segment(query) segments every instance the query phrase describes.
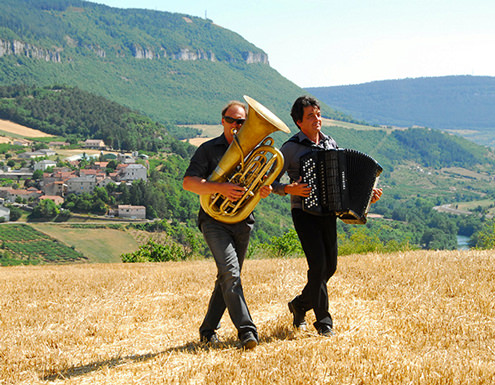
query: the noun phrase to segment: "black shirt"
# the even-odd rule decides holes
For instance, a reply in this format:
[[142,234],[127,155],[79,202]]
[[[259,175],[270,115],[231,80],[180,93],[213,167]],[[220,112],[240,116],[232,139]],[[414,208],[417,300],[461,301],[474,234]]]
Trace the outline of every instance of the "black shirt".
[[[190,163],[183,177],[189,176],[193,176],[207,179],[215,169],[229,146],[224,134],[220,136],[210,140],[200,145],[191,159]],[[203,220],[207,218],[213,219],[201,208],[198,215],[198,224],[200,225]],[[252,213],[243,221],[250,223],[254,223],[254,217]]]

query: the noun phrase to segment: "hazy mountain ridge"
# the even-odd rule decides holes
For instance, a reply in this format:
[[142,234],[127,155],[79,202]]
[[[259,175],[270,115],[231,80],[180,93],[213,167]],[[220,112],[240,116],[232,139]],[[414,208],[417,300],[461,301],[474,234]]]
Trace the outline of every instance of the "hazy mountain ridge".
[[439,77],[378,81],[356,85],[306,88],[307,90],[329,105],[351,115],[356,119],[360,119],[373,124],[409,127],[416,125],[445,130],[455,131],[465,137],[484,145],[495,146],[495,87],[495,77],[477,76],[448,76]]

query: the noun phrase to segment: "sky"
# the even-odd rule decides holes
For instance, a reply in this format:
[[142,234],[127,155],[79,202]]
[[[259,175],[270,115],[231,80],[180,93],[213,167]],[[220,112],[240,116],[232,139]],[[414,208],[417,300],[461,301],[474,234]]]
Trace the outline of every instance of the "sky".
[[238,34],[268,54],[270,66],[286,78],[302,88],[357,84],[380,80],[457,75],[495,76],[495,0],[245,0],[241,1],[207,0],[90,0],[98,3],[120,8],[137,8],[180,13],[210,19],[215,23]]

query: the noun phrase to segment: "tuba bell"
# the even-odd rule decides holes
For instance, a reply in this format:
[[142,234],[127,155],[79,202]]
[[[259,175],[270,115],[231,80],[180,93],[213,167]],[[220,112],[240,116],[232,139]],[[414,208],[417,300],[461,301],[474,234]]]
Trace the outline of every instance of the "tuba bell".
[[221,159],[216,168],[208,178],[208,181],[221,183],[227,181],[244,187],[245,191],[242,197],[235,202],[220,194],[209,194],[200,196],[200,204],[204,211],[216,220],[225,223],[237,223],[249,216],[261,198],[260,193],[261,186],[270,185],[282,170],[284,162],[282,153],[273,146],[273,139],[267,136],[276,131],[291,132],[286,124],[260,103],[245,95],[244,98],[249,106],[247,118]]

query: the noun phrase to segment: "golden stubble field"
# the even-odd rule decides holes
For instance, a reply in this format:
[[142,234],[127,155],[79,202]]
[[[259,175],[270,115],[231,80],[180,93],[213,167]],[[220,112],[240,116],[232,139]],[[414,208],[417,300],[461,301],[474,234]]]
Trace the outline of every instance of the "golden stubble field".
[[53,137],[53,135],[47,134],[41,131],[37,130],[6,120],[0,119],[0,130],[5,132],[14,134],[18,136],[33,138],[49,137]]
[[258,326],[261,339],[259,346],[250,352],[240,349],[230,318],[226,314],[219,334],[225,344],[210,349],[198,342],[198,329],[206,308],[215,273],[213,261],[145,264],[106,264],[0,268],[0,384],[310,384],[491,384],[495,382],[495,257],[493,251],[452,251],[432,252],[419,251],[406,253],[355,255],[340,258],[338,271],[329,284],[330,308],[334,318],[336,335],[330,338],[317,336],[312,327],[305,334],[294,334],[286,303],[299,291],[304,282],[306,267],[304,259],[268,260],[247,260],[243,274],[243,283],[252,315]]

